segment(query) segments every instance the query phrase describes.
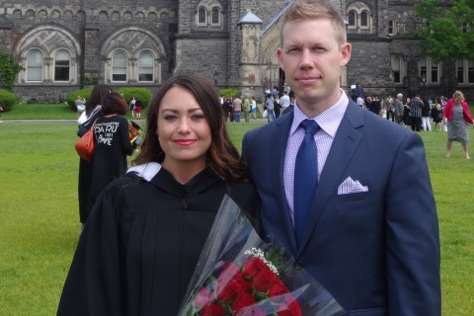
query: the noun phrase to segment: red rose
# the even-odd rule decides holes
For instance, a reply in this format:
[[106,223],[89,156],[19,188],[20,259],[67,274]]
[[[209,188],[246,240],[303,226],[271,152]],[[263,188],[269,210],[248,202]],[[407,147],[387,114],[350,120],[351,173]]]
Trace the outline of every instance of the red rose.
[[256,275],[255,276],[252,281],[252,284],[257,291],[260,292],[267,293],[273,286],[278,279],[275,273],[269,269],[261,271]]
[[201,288],[194,301],[194,305],[197,309],[201,309],[203,306],[208,305],[211,301],[212,303],[212,294],[210,290],[206,287],[202,288]]
[[255,297],[252,295],[246,292],[240,292],[235,300],[232,305],[232,310],[234,314],[239,312],[242,308],[252,305],[256,303]]
[[262,262],[259,258],[253,257],[252,257],[247,260],[242,269],[242,273],[245,277],[252,278],[256,275],[262,271],[268,270],[268,268],[263,261]]
[[289,293],[289,291],[285,284],[278,278],[275,278],[275,279],[271,287],[268,292],[268,296],[271,297],[284,294]]
[[204,307],[200,315],[203,316],[223,316],[225,315],[225,311],[223,307],[215,303],[214,303]]
[[280,306],[280,309],[277,314],[279,316],[303,316],[299,302],[291,295],[287,294],[289,295],[285,295],[284,302],[284,306],[286,306],[286,308],[281,308]]
[[241,293],[245,293],[249,292],[249,287],[248,283],[244,280],[240,274],[236,274],[231,280],[226,283],[222,282],[221,283],[219,278],[217,282],[218,294],[218,299],[222,301],[227,301],[225,302],[234,301]]

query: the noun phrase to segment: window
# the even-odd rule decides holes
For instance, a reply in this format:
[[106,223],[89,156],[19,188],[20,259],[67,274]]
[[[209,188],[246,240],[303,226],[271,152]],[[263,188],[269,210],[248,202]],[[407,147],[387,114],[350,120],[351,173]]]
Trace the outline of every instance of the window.
[[468,61],[468,83],[474,83],[474,61],[470,61],[469,63]]
[[464,83],[464,64],[462,60],[458,60],[457,62],[456,60],[456,64],[457,82],[460,83]]
[[206,24],[206,20],[207,12],[205,7],[199,7],[198,16],[198,24]]
[[153,80],[153,75],[154,57],[150,51],[145,51],[140,53],[138,62],[139,72],[139,76],[138,80],[141,81],[148,82],[152,82]]
[[70,59],[68,53],[65,51],[59,51],[56,53],[55,60],[55,65],[54,80],[57,81],[69,81],[70,79]]
[[405,60],[402,56],[394,55],[392,56],[391,57],[391,67],[392,71],[391,75],[392,77],[392,81],[395,83],[403,83],[403,78],[405,77],[406,73],[406,65]]
[[393,35],[394,33],[394,21],[392,20],[390,20],[388,24],[388,33],[389,35]]
[[436,64],[431,66],[431,82],[433,83],[437,83],[439,82],[439,78],[438,65]]
[[27,58],[27,68],[26,81],[42,81],[43,79],[43,56],[41,52],[37,49],[33,49],[28,53]]
[[361,14],[360,20],[361,20],[360,22],[360,26],[363,27],[368,27],[368,13],[367,11],[363,11]]
[[423,83],[430,84],[437,84],[440,82],[441,72],[441,65],[431,60],[431,58],[427,58],[418,62],[418,71],[420,79]]
[[213,7],[212,9],[211,24],[218,25],[220,24],[220,8],[218,7]]
[[127,81],[128,60],[127,53],[122,50],[118,50],[113,53],[112,68],[112,81],[117,81],[122,82]]
[[354,10],[350,10],[348,16],[348,26],[351,27],[355,27],[356,25],[356,12]]

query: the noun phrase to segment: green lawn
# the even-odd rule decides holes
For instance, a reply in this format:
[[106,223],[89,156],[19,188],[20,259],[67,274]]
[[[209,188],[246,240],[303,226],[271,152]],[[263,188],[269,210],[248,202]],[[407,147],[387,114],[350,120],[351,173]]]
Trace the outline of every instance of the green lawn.
[[[54,315],[64,280],[72,258],[79,231],[77,200],[77,182],[78,160],[73,147],[77,125],[70,123],[42,124],[22,124],[2,123],[0,129],[0,315]],[[474,172],[474,160],[467,161],[463,159],[460,147],[457,143],[450,159],[445,158],[445,132],[422,133],[425,141],[440,221],[442,251],[443,315],[469,316],[474,315],[474,208],[473,200]],[[243,134],[247,129],[256,127],[258,123],[248,124],[230,124],[230,133],[234,142],[239,145]],[[471,128],[471,140],[474,134]]]
[[39,120],[51,119],[54,120],[73,120],[78,119],[79,113],[71,111],[69,107],[65,103],[55,104],[43,104],[39,103],[29,104],[24,103],[20,104],[16,104],[12,110],[8,112],[1,114],[1,120],[16,120],[21,119],[32,120],[30,119]]

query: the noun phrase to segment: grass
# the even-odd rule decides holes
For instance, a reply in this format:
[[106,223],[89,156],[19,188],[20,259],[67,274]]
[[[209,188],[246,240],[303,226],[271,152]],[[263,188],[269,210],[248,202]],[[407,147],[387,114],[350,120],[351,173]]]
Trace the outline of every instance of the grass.
[[[69,123],[43,124],[0,124],[0,219],[0,315],[54,315],[66,274],[70,264],[79,233],[79,224],[77,202],[77,182],[78,160],[73,148],[75,139],[76,125]],[[459,145],[455,144],[452,157],[448,159],[444,157],[446,133],[437,131],[430,133],[422,133],[425,144],[439,214],[442,250],[443,315],[469,316],[474,315],[474,208],[472,193],[474,182],[474,160],[468,161],[464,159]],[[256,127],[260,123],[240,124],[231,123],[229,130],[234,143],[239,146],[243,134],[250,128]],[[471,140],[474,134],[471,128]]]
[[69,107],[65,103],[53,104],[34,103],[30,104],[26,103],[22,103],[20,104],[16,104],[10,112],[2,113],[1,118],[3,120],[33,120],[75,120],[78,118],[79,114],[76,112],[71,111]]

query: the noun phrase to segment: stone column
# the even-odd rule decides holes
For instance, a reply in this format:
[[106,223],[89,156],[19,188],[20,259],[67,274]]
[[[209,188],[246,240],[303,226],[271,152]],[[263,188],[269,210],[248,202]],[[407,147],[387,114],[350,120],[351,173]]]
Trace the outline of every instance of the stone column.
[[242,94],[248,96],[258,96],[261,89],[260,70],[259,57],[262,20],[259,18],[249,10],[245,16],[239,21],[239,26],[241,34],[241,51],[239,67],[239,74],[240,78],[239,82]]

